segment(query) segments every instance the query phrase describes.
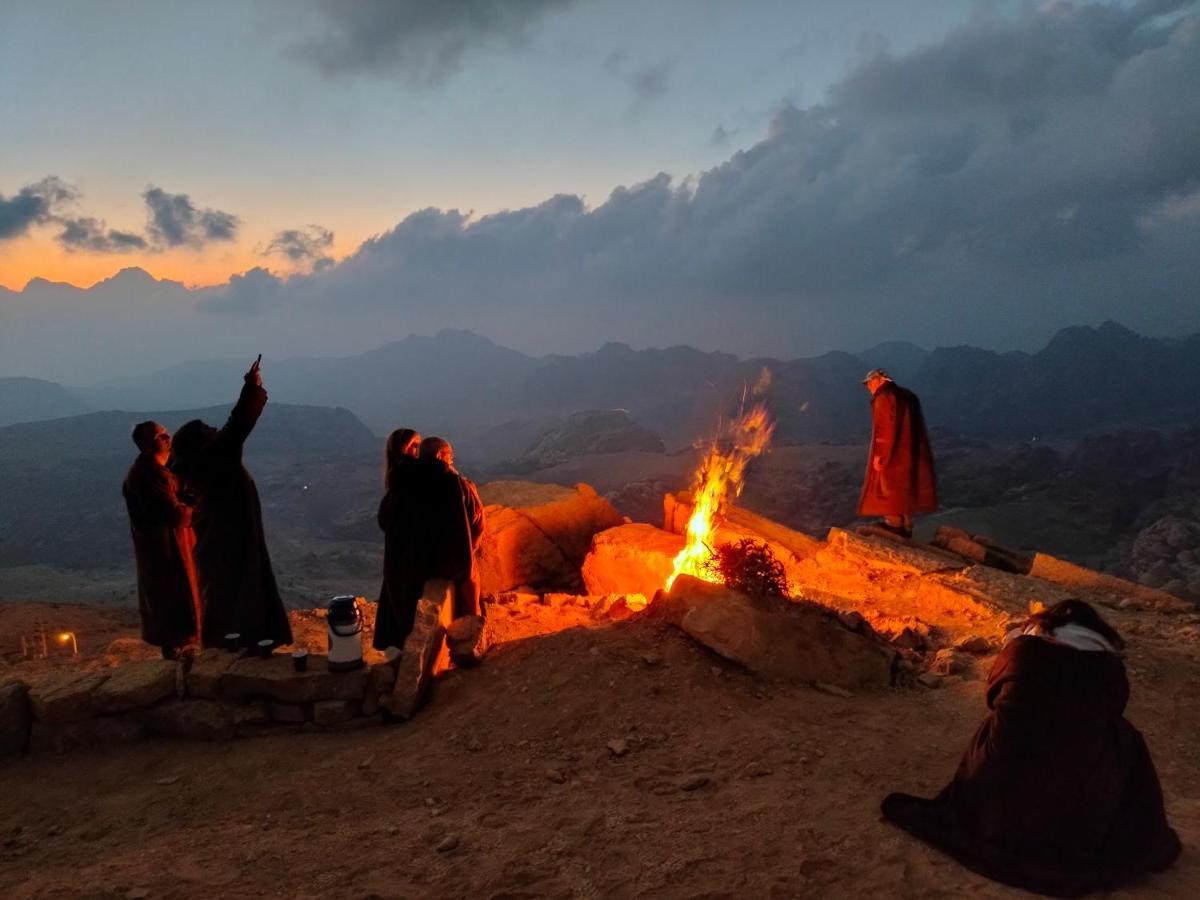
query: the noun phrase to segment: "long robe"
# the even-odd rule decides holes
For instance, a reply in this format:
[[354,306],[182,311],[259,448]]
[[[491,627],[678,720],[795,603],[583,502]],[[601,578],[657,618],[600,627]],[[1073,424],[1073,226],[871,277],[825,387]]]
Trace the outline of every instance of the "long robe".
[[377,649],[384,650],[391,646],[401,647],[412,629],[416,607],[428,579],[441,578],[457,583],[471,576],[473,561],[470,527],[458,476],[439,461],[404,457],[392,470],[389,489],[380,503],[377,520],[385,536],[384,567],[373,644]]
[[247,382],[225,425],[199,452],[186,481],[197,500],[193,523],[196,535],[195,557],[203,612],[202,638],[206,646],[219,646],[227,633],[240,633],[243,644],[251,646],[261,639],[271,639],[281,646],[293,642],[290,625],[273,573],[263,530],[261,506],[255,483],[241,462],[244,444],[264,409],[268,396],[262,388]]
[[[858,513],[863,516],[887,516],[910,515],[935,511],[938,506],[934,461],[919,400],[913,392],[887,381],[875,393],[872,400],[873,429],[864,482]],[[877,456],[883,462],[880,471],[874,468],[873,461]]]
[[122,490],[129,516],[136,564],[139,609],[143,641],[165,649],[178,647],[196,638],[200,617],[195,568],[192,554],[194,535],[191,525],[192,510],[178,498],[178,482],[174,475],[151,455],[143,453],[138,455],[128,472]]
[[971,741],[952,782],[934,800],[893,793],[883,801],[882,812],[888,820],[951,855],[968,868],[996,881],[1053,896],[1072,896],[1117,886],[1170,865],[1181,851],[1178,837],[1166,822],[1160,785],[1143,737],[1123,716],[1129,690],[1123,664],[1114,653],[1079,650],[1036,635],[1015,638],[998,656],[988,679],[987,702],[991,712]]

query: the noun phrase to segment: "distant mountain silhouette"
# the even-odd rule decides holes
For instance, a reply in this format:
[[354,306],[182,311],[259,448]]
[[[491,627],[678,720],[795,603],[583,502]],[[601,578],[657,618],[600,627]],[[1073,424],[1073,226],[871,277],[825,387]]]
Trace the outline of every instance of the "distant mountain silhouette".
[[79,397],[59,384],[39,379],[20,377],[0,378],[0,426],[21,422],[30,422],[75,415],[88,411],[92,408]]
[[[461,459],[482,465],[522,456],[543,431],[584,410],[625,409],[634,422],[661,435],[669,449],[708,435],[721,415],[732,414],[765,367],[773,378],[767,398],[777,418],[777,441],[851,441],[865,439],[869,425],[868,398],[860,382],[867,368],[883,367],[920,395],[934,430],[981,438],[1073,437],[1125,427],[1170,427],[1200,423],[1200,372],[1194,363],[1200,350],[1200,334],[1179,340],[1148,339],[1110,321],[1098,326],[1063,329],[1039,353],[999,353],[966,346],[928,350],[903,342],[889,342],[855,354],[839,352],[792,360],[748,359],[683,346],[642,350],[612,343],[591,354],[535,358],[503,347],[467,331],[442,331],[431,337],[412,336],[357,356],[264,361],[264,376],[273,401],[347,407],[380,436],[403,425],[452,439]],[[193,361],[144,376],[103,383],[75,392],[94,408],[154,409],[231,402],[247,360]]]

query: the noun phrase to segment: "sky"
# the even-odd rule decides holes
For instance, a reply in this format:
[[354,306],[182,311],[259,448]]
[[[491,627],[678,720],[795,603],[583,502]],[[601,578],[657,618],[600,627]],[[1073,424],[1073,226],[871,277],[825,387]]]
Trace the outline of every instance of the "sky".
[[[1200,10],[1190,2],[982,3],[969,0],[747,0],[464,0],[458,3],[307,0],[112,3],[4,0],[0,11],[0,287],[0,373],[70,374],[35,351],[55,345],[54,359],[91,355],[76,377],[178,357],[199,340],[218,355],[268,343],[276,353],[358,352],[416,330],[463,326],[523,350],[578,352],[616,339],[640,346],[684,342],[746,354],[801,355],[894,339],[1032,349],[1060,327],[1115,318],[1150,334],[1200,330],[1196,253],[1200,231]],[[137,354],[130,334],[159,342],[156,353]],[[131,266],[153,277],[110,280]]]

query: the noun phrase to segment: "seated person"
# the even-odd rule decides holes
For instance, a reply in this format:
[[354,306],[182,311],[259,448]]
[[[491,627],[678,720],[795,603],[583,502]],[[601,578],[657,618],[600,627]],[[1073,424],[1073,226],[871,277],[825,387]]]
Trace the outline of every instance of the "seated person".
[[971,741],[952,782],[931,800],[895,793],[883,800],[882,811],[887,820],[949,854],[973,871],[1000,882],[1043,894],[1071,896],[1115,887],[1170,866],[1180,853],[1180,841],[1166,821],[1160,784],[1142,735],[1122,716],[1130,691],[1120,653],[1124,641],[1088,603],[1069,599],[1031,617],[1027,626],[998,655],[987,682],[988,715]]

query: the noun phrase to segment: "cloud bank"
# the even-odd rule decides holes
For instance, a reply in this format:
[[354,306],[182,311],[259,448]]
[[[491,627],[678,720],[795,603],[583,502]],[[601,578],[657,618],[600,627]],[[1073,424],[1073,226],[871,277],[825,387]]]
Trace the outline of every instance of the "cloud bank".
[[932,45],[900,57],[879,52],[842,80],[818,106],[780,109],[765,139],[698,177],[677,181],[664,174],[614,192],[594,209],[570,194],[476,219],[450,209],[417,212],[324,274],[288,288],[297,304],[387,308],[399,314],[437,303],[457,325],[521,328],[526,338],[563,345],[572,329],[612,337],[720,342],[780,351],[780,340],[850,346],[895,335],[1005,345],[1037,343],[1059,325],[1116,317],[1153,331],[1200,326],[1193,288],[1200,278],[1194,247],[1200,242],[1200,22],[1195,3],[1156,2],[1137,6],[1052,4],[1011,17],[981,16]]
[[[594,207],[572,194],[485,216],[432,208],[414,213],[337,264],[283,279],[259,268],[193,296],[191,330],[267,346],[264,335],[295,353],[317,348],[364,349],[413,331],[465,326],[519,349],[537,352],[591,350],[607,339],[658,345],[686,342],[748,354],[793,356],[905,338],[925,345],[967,343],[994,348],[1037,347],[1061,326],[1117,319],[1147,334],[1200,331],[1200,140],[1200,13],[1196,3],[1156,2],[1133,6],[1052,4],[1008,16],[982,15],[931,45],[901,56],[880,52],[861,63],[814,106],[780,108],[764,138],[710,170],[679,181],[664,173],[616,190]],[[292,260],[324,252],[301,239],[315,234],[300,230],[272,250]]]

